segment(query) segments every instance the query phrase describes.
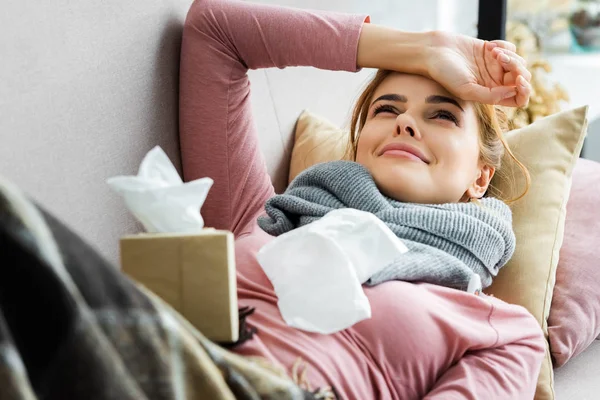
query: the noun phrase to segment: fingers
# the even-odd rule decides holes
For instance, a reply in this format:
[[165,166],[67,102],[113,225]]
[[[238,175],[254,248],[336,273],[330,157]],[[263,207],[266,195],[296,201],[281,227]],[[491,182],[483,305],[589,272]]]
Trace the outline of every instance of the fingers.
[[[512,58],[516,58],[523,66],[527,66],[526,60],[516,53],[516,48],[513,44],[509,42],[499,41],[486,42],[486,50],[490,51],[494,56],[498,56],[501,52],[505,54]],[[504,46],[498,46],[497,42],[502,42],[507,44],[503,47]]]
[[532,87],[530,83],[526,81],[523,77],[519,77],[516,82],[516,86],[517,92],[516,96],[504,100],[499,104],[515,107],[527,107],[532,91]]
[[516,53],[505,49],[502,49],[497,47],[492,50],[492,55],[493,53],[496,57],[503,53],[504,54],[510,57],[515,59],[519,62],[526,68],[527,64],[526,60]]
[[532,91],[532,87],[530,83],[526,81],[523,77],[519,76],[516,81],[516,93],[514,96],[502,99],[498,104],[503,106],[516,107],[527,107]]
[[[532,75],[528,70],[526,61],[516,53],[516,46],[510,42],[502,41],[485,42],[484,51],[485,69],[481,74],[479,84],[469,84],[461,88],[461,97],[467,100],[513,107],[522,107],[527,106],[532,90],[530,82]],[[490,78],[494,83],[490,84]]]
[[516,98],[517,107],[526,107],[528,104],[530,96],[532,91],[532,87],[530,83],[525,80],[523,76],[520,76],[517,80],[517,88],[518,92]]
[[503,66],[506,72],[511,74],[514,78],[510,79],[511,83],[514,81],[516,91],[516,95],[505,97],[497,103],[504,106],[519,107],[527,107],[532,90],[530,82],[532,75],[526,67],[527,63],[523,58],[516,53],[516,46],[509,42],[499,40],[490,42],[490,47],[492,47],[492,52],[497,58]]
[[496,55],[496,58],[507,72],[512,72],[516,80],[516,76],[523,76],[527,81],[531,81],[531,73],[527,69],[523,59],[514,53],[510,53],[506,51],[495,51],[496,49],[493,50]]
[[502,40],[494,40],[489,42],[495,45],[500,48],[508,50],[512,52],[516,52],[516,45],[510,42]]
[[527,107],[532,90],[531,84],[522,77],[518,77],[515,86],[498,86],[492,88],[476,84],[470,84],[462,87],[458,95],[463,99],[469,101],[474,101],[486,104],[495,104],[512,107]]
[[517,91],[514,87],[506,86],[497,86],[492,88],[476,84],[470,84],[461,89],[460,97],[465,100],[478,102],[486,104],[499,104],[508,105],[516,103],[515,97],[518,95]]

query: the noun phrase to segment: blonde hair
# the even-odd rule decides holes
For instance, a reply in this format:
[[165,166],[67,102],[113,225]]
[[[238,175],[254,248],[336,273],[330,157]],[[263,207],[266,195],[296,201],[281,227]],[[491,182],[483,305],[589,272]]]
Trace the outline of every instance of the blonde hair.
[[[497,106],[478,103],[474,103],[475,110],[480,130],[480,157],[482,162],[494,168],[496,173],[506,180],[509,176],[502,176],[503,172],[500,168],[505,151],[522,171],[526,182],[523,192],[515,198],[503,200],[508,203],[512,203],[521,199],[527,194],[531,181],[530,175],[526,167],[514,155],[504,137],[504,133],[509,128],[506,114]],[[360,133],[366,122],[368,114],[368,110],[376,90],[379,86],[393,71],[379,69],[375,76],[367,85],[359,97],[353,109],[350,125],[350,133],[346,157],[351,160],[355,160]],[[499,192],[490,185],[487,194],[491,191]]]

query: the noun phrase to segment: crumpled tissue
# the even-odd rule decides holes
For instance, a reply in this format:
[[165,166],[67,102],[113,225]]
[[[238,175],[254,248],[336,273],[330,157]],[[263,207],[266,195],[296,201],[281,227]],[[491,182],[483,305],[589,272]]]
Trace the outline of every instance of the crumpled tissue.
[[278,305],[283,318],[288,325],[307,331],[328,334],[345,329],[360,321],[371,317],[370,304],[362,288],[362,284],[408,250],[404,244],[383,221],[370,213],[354,209],[347,208],[332,211],[317,221],[280,235],[259,250],[257,257],[260,265],[271,282],[278,297]]
[[112,189],[122,195],[128,209],[143,225],[148,232],[172,232],[189,233],[202,231],[205,222],[199,212],[213,183],[212,178],[203,178],[184,183],[166,154],[160,147],[156,146],[148,152],[142,161],[137,176],[119,176],[110,178],[106,181]]

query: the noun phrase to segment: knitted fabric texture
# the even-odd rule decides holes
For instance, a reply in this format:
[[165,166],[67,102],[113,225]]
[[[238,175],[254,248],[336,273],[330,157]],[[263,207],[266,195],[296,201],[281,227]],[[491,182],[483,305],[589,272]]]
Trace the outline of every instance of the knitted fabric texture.
[[511,257],[515,248],[515,237],[512,228],[512,215],[509,207],[499,200],[492,198],[482,198],[479,205],[473,203],[423,204],[400,202],[385,196],[380,192],[368,170],[360,164],[349,161],[334,161],[315,165],[298,175],[283,194],[272,197],[265,205],[267,215],[259,218],[258,223],[263,230],[272,235],[277,236],[317,220],[333,210],[343,208],[352,208],[372,213],[383,221],[408,247],[409,252],[399,255],[396,260],[371,277],[365,284],[373,285],[392,280],[430,283],[466,291],[474,274],[479,275],[483,288],[488,287],[500,269]]

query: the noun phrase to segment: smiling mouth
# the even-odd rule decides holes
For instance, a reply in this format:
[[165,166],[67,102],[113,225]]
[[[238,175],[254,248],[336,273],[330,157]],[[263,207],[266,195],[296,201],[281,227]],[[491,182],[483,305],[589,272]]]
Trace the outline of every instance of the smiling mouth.
[[421,163],[429,164],[428,162],[422,159],[409,151],[400,149],[389,149],[385,151],[380,155],[383,156],[392,158],[405,159],[411,161],[415,161]]
[[429,164],[430,163],[426,156],[416,147],[406,143],[394,142],[389,143],[380,150],[379,156],[383,156],[392,158],[405,159],[410,161],[414,161],[422,163]]
[[413,154],[404,150],[393,149],[385,151],[381,156],[385,156],[397,158],[403,158],[415,161],[422,162],[424,161],[420,159],[420,158]]

